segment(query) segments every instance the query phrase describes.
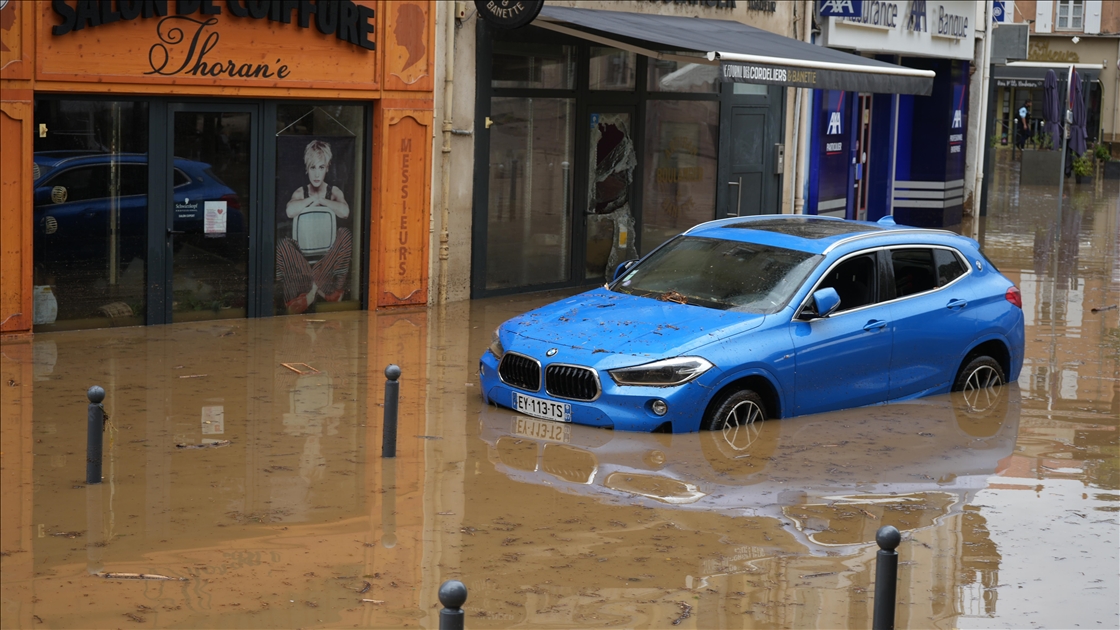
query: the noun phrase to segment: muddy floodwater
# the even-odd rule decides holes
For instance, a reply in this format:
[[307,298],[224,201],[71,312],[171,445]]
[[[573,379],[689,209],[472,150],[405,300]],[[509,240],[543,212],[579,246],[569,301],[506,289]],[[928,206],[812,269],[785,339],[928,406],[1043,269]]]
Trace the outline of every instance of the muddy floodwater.
[[[997,170],[989,214],[958,228],[979,238],[994,263],[1022,289],[1026,324],[1026,362],[1019,382],[974,399],[957,395],[767,422],[729,444],[710,434],[642,435],[539,422],[480,402],[476,367],[497,323],[560,294],[488,299],[426,310],[344,313],[45,334],[2,344],[1,626],[5,628],[178,628],[438,627],[438,588],[445,579],[461,579],[468,587],[467,628],[858,628],[872,625],[876,529],[888,523],[902,531],[896,623],[899,628],[1115,628],[1120,626],[1120,308],[1120,272],[1117,181],[1074,186],[1058,217],[1056,189],[1018,185],[1017,164],[1003,162]],[[103,484],[86,485],[86,389],[95,383],[107,390]],[[381,459],[385,367],[392,362],[402,367],[396,459]]]

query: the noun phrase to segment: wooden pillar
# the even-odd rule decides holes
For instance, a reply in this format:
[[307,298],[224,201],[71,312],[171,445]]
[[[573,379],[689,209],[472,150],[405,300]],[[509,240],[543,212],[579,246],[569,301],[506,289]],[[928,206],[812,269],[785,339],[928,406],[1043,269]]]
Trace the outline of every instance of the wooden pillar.
[[33,192],[33,103],[34,3],[8,2],[0,11],[0,256],[0,335],[29,333],[33,322],[32,196]]

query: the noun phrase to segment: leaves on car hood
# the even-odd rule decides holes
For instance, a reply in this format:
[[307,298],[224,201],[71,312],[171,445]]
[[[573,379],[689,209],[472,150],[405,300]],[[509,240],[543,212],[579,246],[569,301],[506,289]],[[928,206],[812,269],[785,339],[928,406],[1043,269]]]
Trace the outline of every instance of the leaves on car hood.
[[508,321],[502,328],[520,336],[554,345],[582,349],[594,354],[601,353],[659,356],[673,356],[758,326],[764,321],[765,315],[720,310],[597,289],[534,310]]

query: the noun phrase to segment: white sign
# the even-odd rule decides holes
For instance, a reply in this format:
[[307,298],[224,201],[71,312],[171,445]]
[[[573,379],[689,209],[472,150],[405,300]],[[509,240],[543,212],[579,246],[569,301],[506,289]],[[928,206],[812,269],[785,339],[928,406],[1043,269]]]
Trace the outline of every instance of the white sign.
[[227,202],[223,201],[206,201],[204,207],[205,216],[204,227],[205,234],[225,234],[227,230]]
[[831,17],[824,20],[823,39],[826,46],[850,49],[866,52],[970,60],[974,53],[975,24],[978,8],[984,5],[968,0],[899,0],[895,1],[863,0],[861,17]]

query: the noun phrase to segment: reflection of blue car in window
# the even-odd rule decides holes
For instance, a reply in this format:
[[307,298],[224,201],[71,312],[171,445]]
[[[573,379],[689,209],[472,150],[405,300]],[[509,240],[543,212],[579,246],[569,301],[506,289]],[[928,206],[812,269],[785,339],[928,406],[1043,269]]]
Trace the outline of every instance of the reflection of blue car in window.
[[501,325],[479,363],[483,399],[541,419],[633,431],[690,432],[698,429],[732,431],[751,422],[908,399],[959,390],[976,390],[1017,380],[1024,358],[1024,321],[1019,290],[982,255],[977,242],[946,231],[906,228],[886,218],[877,224],[810,216],[722,219],[702,224],[665,243],[641,260],[621,264],[611,284],[523,314]]
[[[119,260],[146,259],[148,216],[148,164],[146,154],[114,154],[79,151],[52,151],[35,153],[34,237],[36,263],[108,259],[112,234],[110,222],[116,212],[116,238]],[[235,191],[213,174],[208,164],[175,157],[173,173],[174,181],[175,229],[191,233],[203,233],[204,201],[226,201],[228,210],[227,234],[235,235],[245,232],[244,218]]]

